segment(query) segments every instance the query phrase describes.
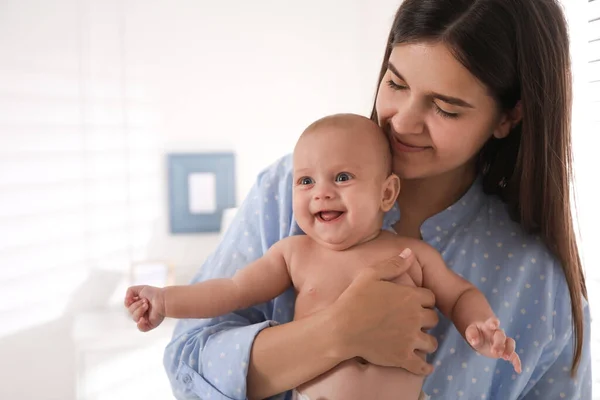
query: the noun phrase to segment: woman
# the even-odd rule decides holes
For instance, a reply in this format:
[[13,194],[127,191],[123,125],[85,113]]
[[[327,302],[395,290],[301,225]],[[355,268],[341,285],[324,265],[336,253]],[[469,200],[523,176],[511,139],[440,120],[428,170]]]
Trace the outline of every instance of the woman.
[[[165,354],[165,364],[177,398],[262,399],[289,390],[331,369],[343,360],[359,357],[377,365],[401,367],[418,374],[429,374],[423,390],[432,398],[503,399],[591,399],[590,337],[586,290],[570,212],[571,147],[570,124],[571,90],[568,41],[565,20],[557,0],[406,0],[399,8],[388,39],[372,116],[388,133],[394,154],[394,169],[404,183],[395,209],[389,212],[383,225],[405,235],[421,238],[437,248],[451,268],[478,286],[490,301],[508,335],[515,337],[517,350],[523,362],[523,374],[514,376],[508,364],[476,356],[448,321],[435,315],[433,294],[422,288],[389,287],[389,265],[365,266],[366,273],[354,282],[331,308],[289,324],[293,317],[293,290],[264,305],[211,320],[181,321]],[[260,255],[277,240],[289,235],[300,234],[291,211],[291,160],[287,156],[262,172],[217,251],[207,260],[197,280],[230,275]],[[415,352],[429,353],[427,365]]]

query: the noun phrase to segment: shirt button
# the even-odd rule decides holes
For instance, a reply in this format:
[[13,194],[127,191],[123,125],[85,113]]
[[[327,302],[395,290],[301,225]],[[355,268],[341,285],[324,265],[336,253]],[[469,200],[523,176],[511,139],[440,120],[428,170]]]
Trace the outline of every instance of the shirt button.
[[184,375],[183,380],[183,381],[185,384],[189,384],[191,381],[191,377],[188,375]]

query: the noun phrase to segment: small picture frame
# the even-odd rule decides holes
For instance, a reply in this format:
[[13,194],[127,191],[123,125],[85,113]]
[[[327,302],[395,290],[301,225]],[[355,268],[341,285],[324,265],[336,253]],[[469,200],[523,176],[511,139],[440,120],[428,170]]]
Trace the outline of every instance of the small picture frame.
[[235,158],[233,153],[229,152],[221,153],[175,153],[167,154],[170,232],[174,234],[209,233],[216,233],[220,231],[223,211],[229,208],[235,207]]

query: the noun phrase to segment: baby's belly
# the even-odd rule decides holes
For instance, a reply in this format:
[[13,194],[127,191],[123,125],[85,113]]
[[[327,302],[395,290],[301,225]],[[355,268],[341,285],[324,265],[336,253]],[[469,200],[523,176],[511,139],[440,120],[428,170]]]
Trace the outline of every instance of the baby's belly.
[[[305,395],[311,400],[362,400],[366,399],[389,400],[418,400],[423,382],[423,377],[417,376],[401,368],[393,368],[377,366],[352,359],[341,363],[333,369],[306,383],[297,388],[299,392]],[[312,296],[308,293],[300,293],[296,299],[294,320],[298,320],[331,305],[344,290],[337,290],[327,291],[328,297]],[[408,274],[403,274],[393,281],[399,285],[416,286],[414,282]]]
[[301,386],[297,390],[312,400],[362,400],[367,399],[390,400],[418,400],[424,378],[412,374],[403,369],[382,367],[370,364],[363,364],[355,360],[347,360],[328,372]]

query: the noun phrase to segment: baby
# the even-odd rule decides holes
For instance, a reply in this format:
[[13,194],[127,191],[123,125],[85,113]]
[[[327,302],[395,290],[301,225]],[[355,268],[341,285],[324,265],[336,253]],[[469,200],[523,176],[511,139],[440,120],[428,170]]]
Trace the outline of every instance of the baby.
[[[343,114],[326,117],[310,125],[300,137],[294,150],[293,165],[293,211],[298,224],[306,235],[288,237],[276,243],[260,258],[237,272],[232,278],[214,279],[190,285],[165,287],[135,286],[128,289],[124,303],[141,331],[148,331],[158,326],[165,317],[182,318],[210,318],[271,300],[293,285],[297,294],[294,319],[300,319],[331,305],[366,266],[394,258],[403,248],[404,257],[413,252],[420,263],[396,279],[395,283],[428,288],[435,294],[436,306],[454,325],[472,347],[485,356],[505,359],[511,362],[518,373],[522,371],[518,354],[504,352],[509,340],[499,328],[499,323],[484,295],[471,284],[447,268],[442,258],[436,250],[420,240],[400,236],[381,229],[384,214],[393,207],[399,192],[400,180],[391,172],[392,158],[386,136],[378,126],[366,117]],[[402,393],[402,399],[415,400],[420,397],[423,377],[414,375],[401,368],[381,367],[352,359],[341,363],[333,369],[296,389],[294,395],[299,399],[354,400],[364,399],[397,400]]]

